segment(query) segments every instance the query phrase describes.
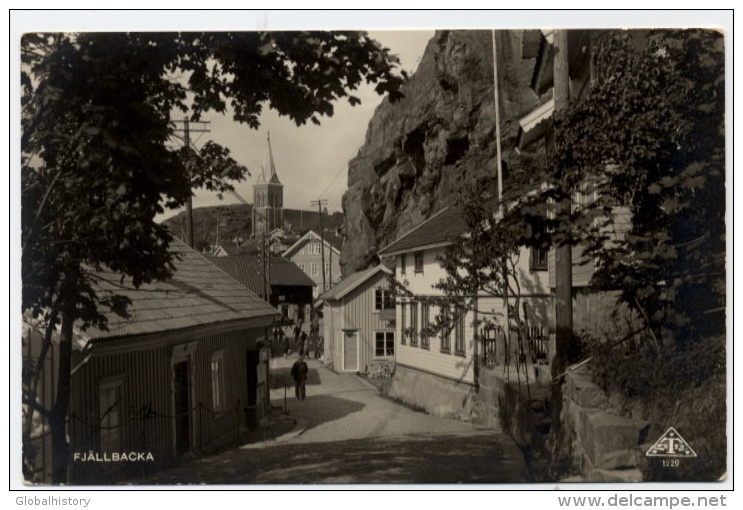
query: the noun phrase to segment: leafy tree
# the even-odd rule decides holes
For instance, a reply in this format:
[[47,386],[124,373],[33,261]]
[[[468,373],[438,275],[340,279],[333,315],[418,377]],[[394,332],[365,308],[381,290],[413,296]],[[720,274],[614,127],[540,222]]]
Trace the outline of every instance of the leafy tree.
[[[199,151],[172,148],[167,141],[173,133],[171,114],[190,111],[194,121],[207,111],[225,112],[229,104],[236,120],[257,128],[263,107],[272,108],[300,125],[333,114],[333,102],[344,97],[353,105],[360,100],[349,93],[365,81],[376,84],[376,91],[394,100],[402,96],[399,89],[405,77],[393,73],[397,59],[363,32],[236,32],[230,33],[77,33],[27,34],[22,41],[22,306],[25,315],[46,321],[44,352],[25,379],[24,402],[29,427],[35,410],[47,416],[52,430],[54,483],[65,483],[70,450],[64,433],[70,398],[70,362],[73,328],[106,327],[106,309],[126,317],[128,300],[120,296],[103,297],[96,292],[96,273],[104,267],[119,273],[134,286],[172,276],[173,261],[168,230],[152,220],[166,208],[182,206],[196,186],[223,192],[231,188],[229,182],[243,178],[247,170],[232,159],[228,149],[209,142]],[[48,352],[53,330],[60,328],[59,382],[53,409],[43,409],[36,401],[37,374]]]
[[[504,188],[504,209],[499,221],[494,220],[496,205],[482,207],[490,192],[482,185],[470,190],[461,208],[469,230],[447,252],[442,263],[448,275],[440,285],[448,297],[464,298],[478,292],[502,294],[506,272],[497,269],[513,257],[518,246],[548,247],[569,244],[582,247],[583,254],[596,262],[591,284],[594,289],[619,290],[622,303],[645,320],[647,336],[655,352],[677,352],[706,339],[724,334],[725,278],[724,51],[721,33],[702,30],[662,30],[649,32],[609,31],[594,34],[592,54],[594,77],[585,94],[572,100],[570,107],[553,118],[551,147],[541,160],[527,153],[513,165]],[[555,207],[566,200],[573,205],[569,208]]]

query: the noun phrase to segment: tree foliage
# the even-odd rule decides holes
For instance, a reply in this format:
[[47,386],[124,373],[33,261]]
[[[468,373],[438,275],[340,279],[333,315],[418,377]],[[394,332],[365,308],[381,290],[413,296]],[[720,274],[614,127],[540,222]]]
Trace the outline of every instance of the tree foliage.
[[[552,145],[543,162],[525,160],[514,168],[504,190],[505,214],[488,236],[495,238],[503,235],[499,231],[511,233],[518,244],[546,248],[567,243],[581,247],[584,255],[596,263],[591,285],[596,289],[621,291],[620,299],[641,315],[661,345],[682,343],[719,333],[724,329],[725,281],[724,52],[722,36],[718,32],[701,30],[665,30],[648,32],[609,31],[597,36],[593,43],[594,78],[583,96],[573,99],[568,109],[553,117]],[[571,208],[555,207],[570,200]],[[489,267],[486,258],[476,266]]]

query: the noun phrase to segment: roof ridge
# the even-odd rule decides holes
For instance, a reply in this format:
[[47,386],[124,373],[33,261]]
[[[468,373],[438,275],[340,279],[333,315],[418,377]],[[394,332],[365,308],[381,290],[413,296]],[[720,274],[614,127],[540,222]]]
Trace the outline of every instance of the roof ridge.
[[393,245],[401,241],[446,211],[452,207],[450,206],[446,206],[408,231],[385,246],[379,249],[378,253],[382,252]]
[[359,274],[358,281],[354,282],[349,286],[341,291],[337,296],[331,296],[332,299],[339,299],[345,296],[365,282],[379,271],[384,272],[388,274],[392,274],[392,271],[383,264],[381,264],[355,272],[337,283],[333,286],[318,296],[316,300],[328,299],[325,297],[334,289],[340,286],[354,276]]

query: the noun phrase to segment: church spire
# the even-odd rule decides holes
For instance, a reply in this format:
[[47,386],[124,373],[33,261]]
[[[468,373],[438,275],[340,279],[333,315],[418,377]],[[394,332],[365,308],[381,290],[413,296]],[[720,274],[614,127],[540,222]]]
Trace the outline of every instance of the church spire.
[[270,130],[267,135],[268,157],[268,164],[270,171],[270,179],[268,182],[275,184],[281,184],[277,175],[274,161],[271,147],[270,136]]

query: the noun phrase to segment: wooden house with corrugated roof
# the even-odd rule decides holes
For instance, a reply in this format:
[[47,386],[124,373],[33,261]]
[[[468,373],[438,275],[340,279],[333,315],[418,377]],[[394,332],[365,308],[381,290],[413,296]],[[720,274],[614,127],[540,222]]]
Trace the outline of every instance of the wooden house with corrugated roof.
[[382,264],[350,275],[320,296],[316,302],[316,306],[322,306],[323,321],[324,360],[332,364],[335,370],[343,372],[367,372],[375,361],[392,361],[395,357],[395,301],[392,287],[389,282],[390,270]]
[[[258,422],[269,410],[267,347],[263,347],[267,329],[278,316],[277,310],[182,242],[173,240],[172,247],[177,253],[174,276],[169,280],[144,284],[137,289],[114,273],[98,273],[99,295],[112,294],[127,296],[131,301],[128,319],[110,313],[107,331],[92,328],[75,332],[68,429],[71,447],[71,483],[108,484],[145,474],[230,444],[238,444],[246,429]],[[44,482],[51,461],[48,424],[40,423],[35,429],[38,470],[30,481]],[[48,358],[37,400],[48,408],[53,402],[56,383],[54,372],[55,349]],[[36,359],[40,348],[40,332],[28,326],[24,340],[24,359]]]

